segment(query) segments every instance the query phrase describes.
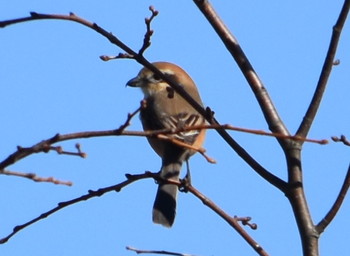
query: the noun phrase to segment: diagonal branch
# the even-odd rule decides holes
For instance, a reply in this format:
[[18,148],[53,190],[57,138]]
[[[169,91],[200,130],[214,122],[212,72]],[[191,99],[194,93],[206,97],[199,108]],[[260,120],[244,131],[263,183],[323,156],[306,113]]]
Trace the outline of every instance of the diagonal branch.
[[[5,168],[32,154],[44,152],[45,154],[51,150],[55,150],[57,153],[62,154],[74,155],[79,156],[85,158],[86,154],[82,152],[78,143],[76,145],[78,152],[72,152],[62,151],[62,147],[52,147],[53,144],[64,141],[75,139],[96,137],[109,136],[128,135],[123,133],[130,124],[131,119],[138,113],[141,107],[131,113],[129,113],[126,120],[118,129],[102,131],[80,132],[68,134],[60,135],[62,134],[57,134],[50,138],[37,143],[30,147],[22,147],[18,146],[16,151],[0,162],[0,174],[2,174]],[[142,136],[139,132],[134,132],[129,135],[135,135]]]
[[[153,72],[165,81],[195,109],[202,115],[203,115],[210,124],[220,124],[213,116],[212,111],[208,111],[209,108],[205,109],[199,104],[175,81],[170,77],[165,75],[141,55],[138,54],[116,37],[112,33],[108,32],[96,24],[81,18],[72,13],[68,15],[54,14],[41,14],[33,12],[32,11],[31,16],[22,18],[3,21],[0,22],[0,27],[5,27],[13,24],[35,20],[50,19],[66,20],[76,22],[91,29],[92,29],[106,38],[113,44],[119,47],[139,63]],[[215,129],[227,143],[253,170],[270,183],[284,192],[286,188],[286,183],[281,179],[270,172],[259,163],[232,138],[224,128]],[[284,129],[277,129],[273,128],[275,125],[271,126],[272,131],[279,133],[288,135],[288,133],[284,127],[277,125],[276,126]],[[266,91],[262,88],[261,95],[265,95]],[[275,109],[269,103],[267,108]],[[279,120],[278,115],[276,120]],[[252,73],[253,76],[256,73]],[[272,111],[271,113],[276,113]]]
[[[197,6],[212,26],[238,65],[250,86],[260,106],[269,128],[272,132],[285,135],[289,135],[289,133],[278,114],[276,109],[271,100],[267,91],[239,44],[237,40],[229,30],[216,12],[208,0],[193,0]],[[282,146],[286,143],[286,139],[277,139]]]
[[329,211],[323,219],[317,224],[316,228],[319,234],[321,234],[333,220],[340,208],[346,196],[348,190],[350,186],[350,165],[349,165],[347,173],[340,191],[333,205]]
[[[130,136],[153,137],[158,137],[161,139],[166,139],[178,144],[181,142],[177,141],[174,141],[166,135],[176,134],[180,132],[204,129],[220,129],[226,132],[226,130],[232,130],[270,136],[278,136],[278,134],[272,134],[257,130],[252,130],[235,127],[228,125],[204,125],[180,128],[178,129],[167,129],[143,131],[128,131],[124,129],[130,124],[131,119],[135,114],[137,110],[134,113],[128,114],[128,117],[124,124],[117,129],[97,131],[87,131],[65,134],[57,134],[50,138],[39,142],[30,147],[18,147],[16,151],[10,155],[0,163],[0,174],[5,174],[4,168],[17,162],[30,155],[43,152],[46,153],[53,148],[60,148],[60,146],[53,147],[52,145],[56,143],[70,140],[96,137],[115,136]],[[190,148],[202,154],[206,159],[208,161],[212,163],[216,161],[205,155],[205,149],[201,148]],[[325,140],[313,140],[307,139],[308,141],[321,144],[325,144]],[[276,183],[280,182],[281,188],[284,188],[285,184],[284,180],[275,180]],[[75,153],[74,154],[81,156],[86,154],[81,152]],[[188,145],[182,143],[180,146],[188,147]],[[300,140],[297,138],[289,137],[291,139]],[[274,179],[274,177],[272,176],[267,179]]]
[[317,86],[310,104],[308,109],[300,125],[296,134],[302,137],[306,137],[310,129],[319,108],[326,86],[331,73],[334,62],[335,56],[341,33],[347,17],[350,7],[350,0],[345,0],[344,4],[340,13],[337,21],[333,29],[331,40],[327,54],[324,63],[319,79]]
[[151,172],[145,172],[147,173],[136,175],[132,175],[126,174],[127,179],[124,181],[118,184],[93,191],[94,190],[89,190],[87,194],[81,196],[68,201],[58,203],[58,205],[54,208],[27,222],[21,225],[14,227],[12,232],[7,236],[0,239],[0,244],[4,244],[12,237],[20,231],[33,224],[39,221],[44,219],[62,209],[71,205],[84,201],[86,201],[95,197],[99,197],[109,192],[120,192],[121,189],[134,182],[141,179],[152,178],[156,179],[157,174],[149,173]]
[[[147,171],[145,173],[132,175],[130,174],[126,174],[126,180],[114,185],[107,187],[101,188],[97,190],[89,190],[87,194],[81,196],[67,201],[61,202],[55,207],[41,214],[37,217],[23,224],[14,227],[12,232],[6,236],[0,239],[0,244],[4,244],[11,238],[15,235],[22,230],[35,223],[46,218],[51,215],[71,205],[97,197],[103,196],[105,194],[111,192],[119,192],[125,187],[134,182],[139,180],[151,178],[158,182],[168,183],[176,185],[180,187],[184,186],[184,183],[181,181],[161,178],[158,173],[154,173]],[[185,184],[186,190],[190,192],[199,199],[207,206],[215,212],[221,217],[229,223],[250,245],[257,252],[261,255],[268,255],[260,245],[241,227],[239,223],[242,222],[243,225],[247,225],[251,217],[245,218],[231,217],[224,211],[210,200],[193,186]],[[249,227],[255,226],[254,224],[250,224]]]
[[[149,18],[145,18],[146,30],[144,37],[143,44],[138,52],[138,56],[142,56],[145,51],[150,47],[151,43],[151,38],[154,32],[155,31],[151,29],[151,24],[153,20],[159,13],[153,6],[150,6],[149,9],[151,11],[151,15]],[[120,53],[116,56],[110,56],[104,55],[100,56],[100,60],[107,61],[117,59],[135,59],[134,55],[127,52],[128,53]]]
[[204,205],[208,206],[211,209],[215,212],[221,217],[232,227],[239,233],[242,237],[259,255],[263,255],[267,256],[268,254],[259,243],[256,242],[242,227],[239,223],[241,219],[237,217],[232,217],[229,215],[219,207],[212,201],[195,188],[190,185],[185,188],[202,201]]
[[45,182],[52,183],[57,185],[61,185],[72,186],[73,184],[72,182],[68,181],[62,181],[57,179],[53,177],[45,177],[47,178],[41,177],[39,176],[34,173],[27,173],[16,171],[8,170],[4,169],[6,170],[1,170],[1,172],[0,173],[4,175],[16,176],[26,178],[31,180],[35,182]]
[[195,255],[184,253],[173,252],[169,251],[161,250],[143,250],[139,249],[129,246],[127,246],[126,249],[132,251],[133,251],[137,254],[161,254],[165,255],[180,256],[195,256]]
[[[169,135],[177,134],[181,132],[206,129],[206,130],[215,129],[220,129],[225,131],[228,130],[243,132],[252,134],[276,137],[285,137],[289,139],[298,141],[302,139],[296,136],[285,136],[280,134],[270,133],[263,131],[237,127],[228,124],[222,125],[215,124],[209,125],[202,125],[183,127],[176,129],[166,129],[142,131],[126,131],[126,129],[130,124],[132,119],[141,109],[143,102],[142,100],[140,107],[133,112],[128,114],[126,120],[118,129],[99,131],[88,131],[65,134],[57,134],[50,138],[39,142],[30,147],[24,147],[18,146],[17,150],[0,163],[0,174],[5,174],[30,178],[35,181],[48,181],[52,182],[51,178],[47,179],[39,178],[33,173],[15,173],[6,171],[4,168],[9,166],[30,155],[43,152],[46,153],[53,150],[60,154],[79,156],[85,158],[87,153],[82,152],[80,148],[80,143],[75,144],[78,152],[72,152],[64,151],[61,146],[51,146],[56,143],[75,139],[108,136],[132,136],[155,137],[162,139],[168,140],[180,146],[189,148],[198,152],[210,163],[215,163],[215,160],[206,155],[204,148],[196,148],[168,136]],[[314,143],[323,144],[329,143],[327,140],[319,140],[304,138],[302,140]],[[280,186],[284,186],[283,181]]]
[[201,147],[199,148],[181,141],[173,137],[168,136],[161,133],[156,136],[156,137],[161,140],[165,140],[170,142],[181,147],[189,149],[199,153],[207,160],[207,162],[214,164],[216,163],[216,160],[210,157],[205,153],[206,151],[205,149]]

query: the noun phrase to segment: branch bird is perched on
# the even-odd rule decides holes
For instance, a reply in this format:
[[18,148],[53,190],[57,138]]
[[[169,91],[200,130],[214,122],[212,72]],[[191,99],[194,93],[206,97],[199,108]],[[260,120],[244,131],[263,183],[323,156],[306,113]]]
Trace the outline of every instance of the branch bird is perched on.
[[[177,129],[191,126],[204,124],[205,120],[191,105],[178,94],[165,82],[151,71],[145,68],[143,68],[136,77],[127,82],[128,86],[141,88],[144,94],[146,104],[141,110],[140,116],[144,130]],[[154,137],[148,137],[148,141],[154,150],[162,159],[162,166],[160,172],[161,178],[178,180],[183,162],[188,160],[196,151],[176,145],[170,141],[158,139]],[[175,218],[177,193],[178,189],[177,185],[160,183],[158,189],[153,208],[153,222],[160,224],[167,227],[172,227]],[[152,64],[159,69],[164,74],[170,77],[201,105],[203,105],[195,84],[188,74],[178,66],[174,64],[166,62],[156,62]],[[203,144],[205,136],[205,130],[191,130],[193,131],[180,132],[170,136],[180,141],[198,148]]]

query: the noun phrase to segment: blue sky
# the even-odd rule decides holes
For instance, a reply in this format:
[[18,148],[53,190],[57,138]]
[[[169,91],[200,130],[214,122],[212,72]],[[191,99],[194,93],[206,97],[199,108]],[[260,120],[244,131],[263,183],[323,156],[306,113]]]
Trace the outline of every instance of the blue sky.
[[[125,87],[125,83],[139,71],[140,65],[131,60],[101,61],[99,55],[116,55],[121,51],[95,32],[73,22],[45,20],[18,24],[0,30],[0,97],[1,107],[0,160],[15,151],[17,145],[30,146],[57,133],[113,129],[124,123],[127,113],[137,108],[142,97],[141,91]],[[151,213],[156,187],[152,180],[144,180],[127,187],[120,193],[112,193],[67,208],[21,231],[6,244],[0,246],[0,255],[129,255],[135,254],[125,251],[125,246],[183,252],[199,255],[257,255],[228,225],[190,194],[180,193],[176,222],[171,230],[152,224]],[[0,2],[0,20],[27,16],[30,11],[65,14],[72,12],[103,27],[137,51],[141,45],[145,29],[144,18],[149,16],[148,6],[153,5],[161,12],[151,25],[155,31],[151,46],[144,55],[151,61],[165,60],[179,64],[190,74],[199,87],[203,101],[214,110],[219,121],[241,127],[268,130],[267,126],[251,91],[235,63],[200,12],[191,1],[90,1],[32,1],[15,0]],[[328,46],[332,27],[335,23],[343,1],[239,1],[213,1],[213,5],[236,37],[264,83],[289,131],[293,134],[300,123],[312,96]],[[124,181],[124,173],[141,173],[146,170],[159,171],[160,160],[143,138],[129,137],[106,137],[59,143],[66,150],[74,150],[74,143],[79,142],[89,158],[83,159],[54,153],[33,155],[10,167],[13,171],[34,172],[43,177],[53,176],[59,179],[72,181],[75,185],[70,187],[39,183],[15,177],[1,176],[0,183],[1,220],[0,237],[5,236],[17,225],[23,223],[56,206],[58,202],[65,201],[84,194],[89,190],[111,185]],[[231,215],[250,216],[259,227],[256,231],[247,230],[271,255],[284,255],[288,247],[288,255],[302,255],[296,224],[286,197],[254,173],[223,141],[214,131],[208,131],[206,148],[209,155],[217,160],[217,165],[208,164],[199,154],[191,159],[193,184]],[[329,209],[339,190],[349,164],[349,149],[340,144],[332,143],[325,146],[305,143],[303,151],[303,164],[306,193],[313,219],[317,223]],[[350,74],[350,25],[345,24],[337,55],[342,64],[334,67],[324,99],[309,136],[318,139],[327,139],[344,134],[350,137],[349,107],[348,103]],[[287,177],[284,157],[276,141],[272,138],[232,132],[232,136],[266,168],[283,179]],[[348,250],[350,202],[347,197],[337,217],[321,237],[320,248],[322,255],[345,255]],[[133,118],[130,130],[141,130],[138,118]]]

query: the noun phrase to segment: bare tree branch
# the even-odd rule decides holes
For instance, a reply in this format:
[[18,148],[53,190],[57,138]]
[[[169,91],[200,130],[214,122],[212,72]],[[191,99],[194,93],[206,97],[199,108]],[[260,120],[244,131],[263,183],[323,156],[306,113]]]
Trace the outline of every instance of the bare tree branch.
[[181,253],[173,252],[162,250],[145,250],[137,249],[133,247],[127,246],[126,249],[132,251],[133,251],[138,254],[162,254],[166,255],[181,256],[196,256],[194,255],[185,253]]
[[[126,121],[118,129],[105,131],[80,132],[62,135],[58,134],[48,139],[42,141],[30,147],[25,148],[18,146],[17,151],[13,153],[0,163],[0,175],[2,172],[2,170],[20,160],[32,154],[42,152],[47,153],[51,150],[53,150],[60,154],[72,155],[79,156],[85,158],[86,154],[82,152],[78,143],[76,145],[78,152],[68,152],[61,149],[63,148],[59,146],[53,147],[52,145],[58,142],[81,138],[85,138],[107,136],[112,136],[121,135],[123,132],[130,124],[131,119],[139,112],[141,107],[133,112],[128,114]],[[134,135],[139,134],[139,132],[134,132]]]
[[[319,255],[319,246],[318,246],[320,234],[317,227],[313,222],[305,195],[303,184],[303,174],[301,158],[301,152],[303,141],[292,144],[286,152],[285,150],[288,169],[288,190],[286,195],[290,202],[298,227],[304,255]],[[317,110],[319,107],[333,63],[335,53],[339,39],[341,30],[346,18],[350,5],[350,1],[346,0],[338,18],[337,24],[334,28],[332,38],[322,72],[315,93],[304,118],[296,134],[297,136],[306,137],[315,117]]]
[[130,126],[131,123],[130,123],[133,117],[135,117],[137,113],[141,110],[143,103],[143,101],[141,101],[140,107],[135,110],[134,112],[130,113],[128,113],[127,118],[127,119],[124,123],[124,124],[120,126],[117,130],[120,132],[124,131],[128,126]]
[[350,0],[345,0],[341,11],[337,21],[333,29],[331,40],[321,73],[319,79],[317,86],[310,104],[308,109],[298,129],[296,134],[302,137],[306,137],[310,129],[320,105],[327,83],[331,73],[334,62],[336,52],[342,30],[349,12],[350,6]]
[[[20,231],[37,222],[44,219],[58,211],[64,208],[77,203],[88,200],[95,197],[99,197],[107,193],[115,191],[115,192],[119,192],[128,185],[136,181],[144,179],[151,178],[158,182],[173,184],[179,186],[180,191],[188,191],[198,198],[207,206],[215,212],[233,227],[255,251],[260,255],[268,255],[262,247],[240,226],[239,222],[252,228],[257,225],[253,224],[248,224],[251,218],[249,217],[241,218],[229,216],[226,212],[219,207],[195,188],[182,180],[178,181],[170,179],[164,179],[159,176],[159,173],[153,173],[148,171],[143,174],[135,174],[137,175],[126,174],[126,180],[118,184],[96,190],[89,190],[87,194],[81,196],[68,201],[58,203],[56,207],[25,223],[20,225],[17,225],[10,234],[0,239],[0,244],[4,244],[12,237]],[[182,190],[181,188],[185,186]]]
[[168,136],[163,134],[159,134],[158,133],[157,138],[161,140],[165,140],[169,141],[174,144],[179,146],[185,148],[195,151],[201,154],[207,161],[208,162],[214,164],[216,163],[216,160],[212,158],[205,154],[206,150],[203,148],[201,148],[195,147],[179,140],[173,137]]
[[[219,17],[210,4],[208,0],[193,0],[218,34],[228,50],[234,58],[251,87],[259,103],[271,131],[280,134],[290,135],[284,125],[270,99],[265,88],[255,72],[237,41]],[[284,150],[286,156],[288,168],[288,188],[283,191],[290,200],[299,229],[303,245],[304,255],[316,255],[318,252],[318,235],[311,218],[304,192],[302,179],[302,175],[300,151],[303,141],[295,143],[290,140],[279,138],[277,139]],[[315,116],[333,63],[336,47],[349,7],[349,1],[345,1],[337,23],[334,29],[334,33],[325,64],[316,93],[307,113],[297,133],[297,137],[306,137],[308,131]]]
[[[0,22],[0,27],[27,21],[42,19],[59,19],[77,22],[94,30],[104,36],[112,43],[123,49],[126,53],[120,53],[116,58],[132,58],[155,73],[165,81],[200,113],[204,116],[210,124],[211,128],[215,129],[234,150],[245,161],[263,178],[285,193],[290,201],[294,211],[302,238],[304,254],[313,255],[306,247],[311,247],[318,239],[318,235],[325,230],[336,214],[340,207],[350,185],[350,165],[342,188],[334,204],[323,220],[316,226],[312,223],[303,189],[301,162],[300,152],[302,144],[310,139],[305,139],[310,129],[318,109],[333,65],[337,63],[334,58],[340,35],[350,7],[350,0],[345,0],[344,5],[337,22],[333,29],[333,35],[321,74],[313,98],[302,122],[295,136],[291,136],[278,114],[264,86],[237,41],[215,12],[208,0],[193,0],[214,28],[235,60],[245,76],[259,103],[271,131],[270,136],[276,137],[285,152],[287,158],[289,179],[287,183],[264,168],[241,147],[227,132],[228,128],[220,125],[209,108],[204,109],[186,93],[181,86],[158,70],[142,56],[150,45],[153,32],[150,27],[151,22],[158,13],[154,9],[150,8],[152,15],[146,22],[147,30],[144,38],[143,45],[137,53],[124,44],[117,38],[94,23],[85,20],[71,13],[69,16],[32,13],[30,17],[23,18]],[[30,148],[19,148],[16,152],[0,163],[0,172],[7,166],[33,153],[44,152],[52,150],[66,154],[84,155],[78,147],[78,153],[66,152],[59,147],[50,146],[58,141],[99,136],[133,135],[138,136],[156,136],[160,138],[168,133],[159,131],[133,132],[125,131],[133,115],[129,115],[127,122],[118,129],[107,131],[78,133],[63,135],[57,135]],[[263,248],[252,239],[242,228],[240,224],[254,228],[254,224],[249,223],[249,217],[241,218],[229,216],[194,188],[188,185],[187,190],[194,194],[229,223],[260,255],[267,255]],[[94,196],[100,196],[100,189],[71,201],[60,203],[57,207],[35,219],[21,226],[17,226],[11,234],[0,242],[5,242],[20,230],[37,221],[46,217],[64,207],[79,201],[90,199],[89,194],[93,192]],[[134,181],[131,174],[125,182]],[[181,185],[176,181],[167,181],[171,183]],[[347,139],[340,139],[345,145]],[[136,178],[140,179],[149,177],[158,179],[152,176]],[[108,189],[117,190],[113,185]],[[317,249],[317,245],[312,250],[313,254]],[[105,61],[111,58],[104,56]],[[168,131],[169,135],[175,131]],[[195,149],[200,152],[204,149]]]
[[[140,55],[141,57],[146,50],[151,44],[151,38],[154,32],[151,28],[151,24],[153,20],[159,13],[153,6],[150,6],[149,9],[151,12],[151,17],[147,18],[145,18],[146,30],[144,37],[143,44],[140,49],[138,53],[139,57]],[[136,57],[135,56],[129,53],[120,53],[116,56],[111,56],[103,55],[99,57],[104,61],[107,61],[115,59],[133,59]]]
[[147,30],[144,37],[143,45],[139,51],[138,53],[139,55],[143,55],[143,54],[147,48],[151,45],[151,36],[152,36],[154,32],[151,28],[151,24],[152,20],[160,13],[156,10],[155,10],[153,6],[150,6],[149,9],[150,10],[152,14],[150,18],[146,18],[145,21],[146,26]]
[[259,255],[263,255],[267,256],[268,254],[259,243],[258,243],[243,229],[239,223],[243,219],[236,217],[232,217],[229,215],[219,207],[212,201],[201,193],[197,189],[190,185],[188,185],[185,189],[193,194],[203,202],[203,204],[207,206],[215,212],[221,217],[232,227],[239,233],[242,237]]
[[[278,134],[289,135],[289,133],[278,114],[276,109],[271,100],[266,89],[243,51],[237,40],[218,15],[208,0],[193,0],[194,2],[212,26],[238,65],[254,93],[271,131]],[[281,145],[285,145],[286,140],[277,138]]]
[[[213,124],[213,125],[202,126],[203,129],[224,128],[223,129],[253,134],[258,135],[273,137],[282,139],[286,139],[296,141],[301,141],[320,144],[320,145],[324,145],[329,143],[327,139],[318,139],[302,138],[298,136],[280,134],[278,133],[268,132],[261,130],[254,129],[244,128],[233,126],[228,124],[220,125]],[[195,126],[190,128],[195,129]]]
[[[287,137],[279,134],[264,132],[266,131],[236,127],[227,124],[223,125],[213,124],[215,125],[203,125],[184,127],[176,129],[148,130],[150,131],[127,131],[125,130],[130,124],[131,119],[138,113],[141,107],[133,112],[128,114],[126,121],[118,129],[99,131],[88,131],[66,134],[57,134],[49,139],[43,140],[30,147],[24,147],[18,146],[17,150],[0,163],[0,174],[12,175],[8,172],[3,174],[5,168],[26,157],[35,153],[40,153],[42,152],[47,153],[52,150],[57,152],[59,154],[78,156],[85,158],[87,153],[82,152],[80,148],[80,143],[75,144],[78,152],[72,152],[64,151],[61,146],[51,146],[54,144],[60,142],[77,139],[108,136],[130,136],[153,137],[157,137],[160,139],[168,140],[180,146],[189,148],[198,152],[203,155],[208,162],[215,163],[215,160],[205,154],[206,150],[203,148],[195,148],[166,135],[178,134],[177,133],[194,130],[208,129],[219,129],[230,130],[274,137]],[[327,144],[327,140],[304,139],[294,136],[286,136],[290,139],[298,141],[301,139],[305,141],[321,144]],[[20,175],[14,174],[16,176],[20,176],[28,178],[30,177],[36,177],[29,173]],[[35,178],[34,181],[39,181]]]
[[[107,38],[112,44],[116,45],[125,51],[125,54],[134,59],[157,75],[170,85],[171,87],[202,115],[203,115],[210,124],[220,124],[213,116],[213,112],[209,108],[205,109],[199,104],[179,85],[170,77],[165,75],[141,55],[138,54],[122,42],[116,37],[99,26],[95,23],[90,22],[79,17],[72,13],[70,15],[50,14],[39,14],[32,11],[31,16],[23,18],[8,20],[0,22],[0,27],[4,27],[10,25],[22,22],[45,19],[52,19],[67,20],[79,23],[94,30],[98,33]],[[229,135],[225,129],[218,128],[216,130],[227,143],[253,170],[270,183],[282,191],[285,191],[286,187],[286,183],[281,179],[270,172],[259,163],[242,147]],[[281,134],[288,134],[284,130]]]
[[151,175],[147,171],[145,174],[137,175],[126,175],[128,179],[116,185],[114,185],[109,187],[101,188],[95,191],[89,190],[87,194],[71,200],[63,202],[58,203],[58,205],[54,208],[27,222],[21,225],[16,226],[10,234],[0,240],[0,244],[6,243],[9,239],[20,231],[29,226],[39,221],[44,219],[58,211],[68,206],[75,204],[79,202],[85,201],[95,197],[99,197],[111,191],[120,192],[122,188],[138,180],[148,178],[155,178],[156,174]]
[[321,234],[327,227],[332,221],[338,212],[346,196],[348,190],[350,186],[350,165],[349,165],[347,173],[342,186],[338,195],[333,205],[330,210],[322,220],[318,223],[316,227],[317,231]]
[[72,182],[68,181],[62,181],[57,179],[53,177],[45,177],[47,178],[41,177],[39,176],[34,173],[27,173],[15,171],[7,170],[1,170],[1,172],[0,173],[4,175],[16,176],[20,177],[27,178],[36,182],[45,182],[52,183],[58,185],[63,185],[72,186],[73,184]]
[[[81,151],[81,147],[79,143],[76,143],[75,148],[76,146],[77,152],[65,151],[61,146],[57,146],[45,145],[43,148],[43,152],[47,153],[50,151],[55,151],[59,154],[61,155],[65,155],[78,156],[82,158],[86,158],[87,156],[87,154]],[[26,149],[22,147],[18,146],[18,151],[25,151]]]
[[337,136],[332,136],[331,139],[335,142],[342,142],[344,145],[349,146],[350,146],[350,142],[346,137],[345,135],[341,135],[339,139]]
[[[209,2],[208,0],[193,0],[198,7],[210,23],[221,39],[226,47],[237,63],[248,82],[255,95],[270,129],[272,132],[289,136],[290,134],[278,114],[268,94],[266,89],[253,68],[236,39],[225,25]],[[267,181],[285,193],[286,191],[286,183],[263,167],[253,158],[224,130],[217,129],[217,131],[238,155],[257,173]],[[285,149],[288,144],[289,140],[277,138],[282,147]],[[213,118],[209,121],[207,117],[208,122],[212,124],[219,123]]]
[[234,216],[234,218],[238,219],[236,220],[242,222],[242,225],[247,226],[249,226],[251,229],[256,230],[258,227],[256,223],[250,223],[250,222],[252,218],[250,217],[240,217]]

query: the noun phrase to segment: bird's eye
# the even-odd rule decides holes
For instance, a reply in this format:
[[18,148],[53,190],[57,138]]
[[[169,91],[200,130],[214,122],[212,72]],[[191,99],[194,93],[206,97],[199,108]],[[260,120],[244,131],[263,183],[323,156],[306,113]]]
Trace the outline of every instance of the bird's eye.
[[154,80],[158,81],[162,80],[160,76],[156,74],[153,74],[153,76]]

